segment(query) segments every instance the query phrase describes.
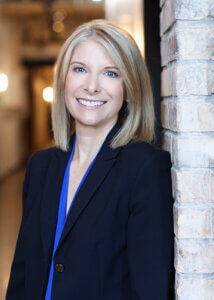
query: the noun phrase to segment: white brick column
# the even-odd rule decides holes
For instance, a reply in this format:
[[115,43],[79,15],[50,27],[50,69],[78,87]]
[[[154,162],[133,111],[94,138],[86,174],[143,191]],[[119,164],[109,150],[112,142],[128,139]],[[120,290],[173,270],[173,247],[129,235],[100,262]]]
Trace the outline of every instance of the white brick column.
[[162,74],[161,78],[162,84],[162,113],[163,139],[163,147],[170,152],[173,164],[172,171],[173,193],[174,197],[175,258],[176,278],[175,291],[177,300],[214,300],[214,0],[160,0],[161,11],[160,20]]

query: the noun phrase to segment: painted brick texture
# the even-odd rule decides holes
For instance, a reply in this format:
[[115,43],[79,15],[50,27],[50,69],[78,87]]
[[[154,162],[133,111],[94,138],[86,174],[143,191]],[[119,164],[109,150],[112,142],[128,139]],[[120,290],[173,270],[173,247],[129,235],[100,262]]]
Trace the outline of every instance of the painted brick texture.
[[171,153],[172,167],[171,171],[172,177],[174,204],[175,259],[175,267],[176,271],[175,286],[176,300],[214,300],[214,1],[208,0],[160,0],[160,9],[161,63],[162,67],[161,82],[161,93],[163,100],[161,104],[161,115],[163,131],[162,136],[163,148]]

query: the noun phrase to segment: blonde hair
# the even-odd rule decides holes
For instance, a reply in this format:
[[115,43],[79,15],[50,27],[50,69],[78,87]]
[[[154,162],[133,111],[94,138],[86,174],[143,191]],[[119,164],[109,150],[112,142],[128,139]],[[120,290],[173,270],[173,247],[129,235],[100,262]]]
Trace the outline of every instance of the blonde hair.
[[51,113],[53,130],[56,146],[65,151],[69,151],[69,140],[74,128],[74,120],[67,109],[65,102],[65,82],[72,54],[76,46],[82,42],[93,39],[101,43],[107,50],[110,56],[119,69],[124,82],[126,98],[119,113],[119,119],[122,125],[120,129],[111,141],[111,147],[114,148],[125,145],[131,141],[134,142],[140,141],[151,142],[155,137],[155,117],[152,90],[148,71],[137,44],[129,33],[113,23],[105,20],[93,20],[78,27],[65,42],[61,49],[58,57],[54,81],[54,98],[52,104],[52,109]]

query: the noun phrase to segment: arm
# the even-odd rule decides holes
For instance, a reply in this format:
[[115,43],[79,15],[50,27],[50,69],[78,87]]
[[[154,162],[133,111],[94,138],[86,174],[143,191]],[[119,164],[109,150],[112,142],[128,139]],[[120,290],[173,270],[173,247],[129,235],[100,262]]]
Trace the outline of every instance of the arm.
[[28,162],[27,166],[24,180],[23,185],[23,192],[22,196],[23,200],[23,214],[20,228],[17,242],[16,246],[15,253],[11,269],[10,277],[8,287],[7,289],[6,300],[21,300],[25,299],[25,265],[25,258],[23,240],[23,234],[24,222],[26,213],[25,209],[29,183],[30,173],[31,163],[32,157]]
[[173,300],[174,273],[173,260],[174,245],[173,222],[173,201],[171,187],[171,176],[170,169],[171,165],[169,153],[161,151],[157,153],[156,157],[145,163],[137,175],[130,202],[130,213],[128,227],[128,257],[131,282],[132,300]]

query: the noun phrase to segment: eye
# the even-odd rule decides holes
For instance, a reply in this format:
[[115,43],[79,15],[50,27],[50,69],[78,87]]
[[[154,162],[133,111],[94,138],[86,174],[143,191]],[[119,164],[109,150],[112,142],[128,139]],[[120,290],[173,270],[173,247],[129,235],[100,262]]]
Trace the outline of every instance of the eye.
[[74,67],[73,70],[78,73],[82,73],[86,71],[85,70],[83,67]]
[[116,72],[112,71],[108,71],[106,72],[107,76],[114,78],[114,77],[118,77],[118,74]]

